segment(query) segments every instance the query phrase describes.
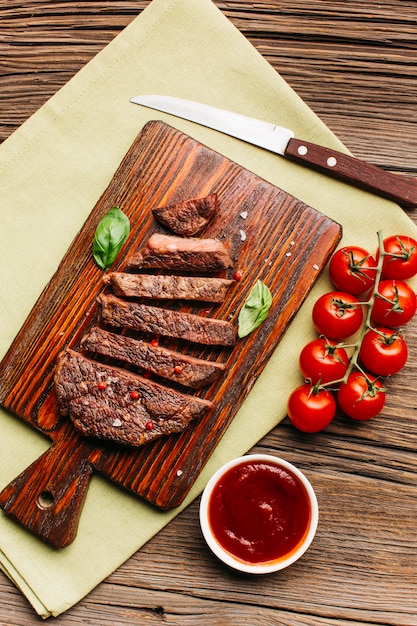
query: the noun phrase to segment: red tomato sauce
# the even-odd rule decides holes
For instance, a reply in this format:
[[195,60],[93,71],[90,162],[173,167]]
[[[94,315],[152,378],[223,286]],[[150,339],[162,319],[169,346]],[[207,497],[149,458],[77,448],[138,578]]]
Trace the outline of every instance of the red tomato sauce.
[[287,556],[296,549],[308,531],[311,517],[311,510],[308,495],[304,486],[298,478],[286,468],[262,461],[249,461],[231,469],[219,480],[212,493],[208,507],[208,518],[213,533],[220,545],[236,558],[249,563],[263,563],[278,560]]

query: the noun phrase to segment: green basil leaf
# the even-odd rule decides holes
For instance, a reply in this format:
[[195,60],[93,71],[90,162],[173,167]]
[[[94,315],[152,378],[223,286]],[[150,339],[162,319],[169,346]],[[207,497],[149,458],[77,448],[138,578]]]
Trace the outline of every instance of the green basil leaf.
[[255,285],[250,292],[249,295],[239,313],[238,320],[238,336],[241,338],[246,336],[252,332],[261,325],[268,315],[272,302],[272,296],[269,289],[261,280],[257,280]]
[[126,215],[117,207],[113,207],[101,220],[98,225],[95,232],[92,253],[95,261],[100,268],[107,269],[112,265],[126,240],[130,231],[130,222]]

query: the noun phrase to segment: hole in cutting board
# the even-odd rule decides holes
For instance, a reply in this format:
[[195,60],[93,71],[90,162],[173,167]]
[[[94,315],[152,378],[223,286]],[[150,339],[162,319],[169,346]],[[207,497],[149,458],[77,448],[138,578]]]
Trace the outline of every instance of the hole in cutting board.
[[37,499],[37,506],[42,509],[46,509],[52,506],[54,502],[54,497],[52,493],[50,491],[44,490],[39,495]]

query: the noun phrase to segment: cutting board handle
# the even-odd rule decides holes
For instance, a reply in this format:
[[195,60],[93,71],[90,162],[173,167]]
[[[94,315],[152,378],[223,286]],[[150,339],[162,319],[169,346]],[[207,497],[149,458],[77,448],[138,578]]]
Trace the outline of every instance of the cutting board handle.
[[11,517],[56,548],[62,548],[70,544],[75,538],[79,519],[92,472],[92,466],[88,459],[91,449],[87,441],[80,445],[80,439],[72,427],[65,430],[62,436],[41,456],[0,492],[0,507]]

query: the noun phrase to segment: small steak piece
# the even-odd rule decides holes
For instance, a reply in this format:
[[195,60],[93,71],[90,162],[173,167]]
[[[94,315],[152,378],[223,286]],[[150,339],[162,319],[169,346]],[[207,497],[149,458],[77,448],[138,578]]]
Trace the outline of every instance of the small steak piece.
[[120,272],[108,273],[104,278],[104,282],[111,285],[113,291],[117,296],[162,299],[178,299],[211,302],[224,302],[228,288],[234,281],[215,277],[201,277],[166,275],[134,274]]
[[145,342],[107,331],[95,326],[82,340],[81,347],[92,352],[117,359],[144,369],[164,378],[174,381],[186,386],[196,389],[207,386],[219,378],[225,372],[225,365],[211,361],[199,359],[158,346],[153,346]]
[[59,355],[55,376],[55,388],[60,412],[70,417],[77,431],[86,436],[91,436],[131,446],[140,446],[159,437],[184,430],[192,420],[200,418],[212,407],[212,403],[196,397],[185,395],[122,369],[101,364],[69,349]]
[[218,211],[219,205],[217,193],[213,193],[203,198],[194,198],[163,207],[159,207],[152,210],[155,219],[168,228],[177,235],[188,236],[192,236],[198,234],[211,220]]
[[152,269],[159,268],[209,272],[222,270],[232,266],[232,261],[226,248],[222,242],[216,239],[185,238],[154,233],[149,239],[146,246],[127,259],[126,268],[131,269],[148,268]]
[[110,326],[121,327],[126,327],[133,330],[147,332],[159,335],[182,339],[206,345],[234,346],[236,342],[236,333],[232,323],[225,321],[176,311],[123,300],[111,294],[106,295],[102,294],[96,299],[101,307],[101,320]]

